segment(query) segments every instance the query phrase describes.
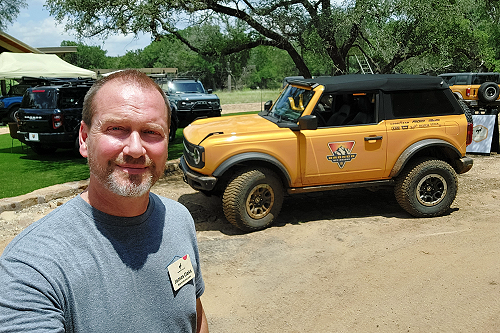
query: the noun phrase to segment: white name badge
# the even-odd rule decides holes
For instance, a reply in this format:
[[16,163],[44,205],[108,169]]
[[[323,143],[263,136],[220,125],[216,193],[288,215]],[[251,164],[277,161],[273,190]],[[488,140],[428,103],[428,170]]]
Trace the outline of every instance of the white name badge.
[[194,270],[190,259],[189,255],[185,255],[185,256],[179,259],[171,264],[167,267],[172,284],[175,292],[179,289],[194,278],[195,276]]

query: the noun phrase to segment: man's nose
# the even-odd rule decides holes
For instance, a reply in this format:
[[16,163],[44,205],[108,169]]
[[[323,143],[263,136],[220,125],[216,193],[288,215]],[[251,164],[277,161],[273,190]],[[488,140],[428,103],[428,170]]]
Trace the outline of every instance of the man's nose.
[[130,134],[130,135],[124,148],[124,153],[134,158],[138,158],[144,155],[146,152],[145,148],[144,148],[140,133],[139,133],[135,131]]

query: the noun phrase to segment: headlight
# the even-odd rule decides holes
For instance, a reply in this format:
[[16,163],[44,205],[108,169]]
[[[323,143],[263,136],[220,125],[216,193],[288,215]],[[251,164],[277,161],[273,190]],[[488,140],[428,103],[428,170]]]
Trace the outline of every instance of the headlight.
[[189,101],[181,101],[180,103],[180,107],[183,108],[190,107],[193,103]]
[[196,165],[199,165],[201,161],[202,156],[202,152],[200,151],[199,147],[195,147],[193,153],[192,158],[193,156],[193,160]]
[[204,166],[204,147],[202,146],[195,145],[191,143],[189,143],[185,138],[184,141],[184,155],[187,162],[192,166],[196,168],[203,168]]

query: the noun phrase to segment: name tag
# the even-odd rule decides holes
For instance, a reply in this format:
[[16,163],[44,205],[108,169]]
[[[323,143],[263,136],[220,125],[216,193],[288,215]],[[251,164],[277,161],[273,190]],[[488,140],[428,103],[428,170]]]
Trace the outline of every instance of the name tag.
[[167,267],[172,285],[175,292],[179,289],[194,278],[195,276],[194,270],[190,259],[189,255],[185,255],[185,256],[179,259],[171,264]]

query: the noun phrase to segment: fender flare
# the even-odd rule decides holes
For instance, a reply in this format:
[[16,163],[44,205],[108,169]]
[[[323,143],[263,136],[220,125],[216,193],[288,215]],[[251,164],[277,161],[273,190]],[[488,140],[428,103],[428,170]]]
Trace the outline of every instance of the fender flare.
[[435,146],[439,146],[450,149],[455,153],[456,159],[462,158],[462,156],[458,149],[447,141],[440,139],[425,139],[414,143],[405,149],[398,158],[395,163],[391,171],[389,176],[392,178],[398,176],[405,166],[408,161],[417,153],[422,150],[429,147]]
[[215,177],[220,177],[228,170],[235,165],[251,161],[251,162],[258,161],[265,162],[271,164],[280,170],[281,174],[287,179],[288,184],[291,184],[291,177],[288,172],[286,168],[279,160],[272,156],[264,153],[256,152],[248,152],[232,156],[219,165],[213,173],[212,175]]

